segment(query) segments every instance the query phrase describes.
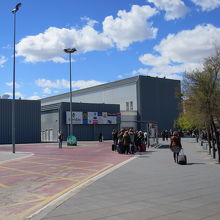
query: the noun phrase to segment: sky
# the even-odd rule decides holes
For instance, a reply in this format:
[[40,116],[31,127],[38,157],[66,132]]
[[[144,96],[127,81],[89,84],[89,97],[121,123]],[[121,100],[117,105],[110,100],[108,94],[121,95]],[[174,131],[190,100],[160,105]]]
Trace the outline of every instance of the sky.
[[16,98],[29,99],[38,99],[69,92],[70,79],[69,62],[69,56],[64,52],[64,48],[76,48],[77,52],[72,54],[72,89],[76,90],[139,75],[182,80],[183,72],[201,68],[205,57],[215,55],[216,48],[220,48],[220,0],[22,0],[18,1],[12,0],[1,0],[0,9],[0,96],[8,94],[12,99],[13,64],[14,16],[12,12],[18,2],[22,4],[16,15],[16,63],[15,67],[16,79]]

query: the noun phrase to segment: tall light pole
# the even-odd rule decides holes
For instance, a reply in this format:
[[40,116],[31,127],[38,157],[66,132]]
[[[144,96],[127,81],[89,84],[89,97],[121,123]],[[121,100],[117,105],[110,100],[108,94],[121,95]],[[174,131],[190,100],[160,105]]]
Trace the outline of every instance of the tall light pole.
[[69,63],[70,67],[69,65],[70,69],[69,73],[70,75],[70,135],[68,136],[72,136],[73,134],[72,129],[73,131],[72,126],[72,83],[71,68],[71,54],[77,51],[75,48],[67,48],[69,49],[64,49],[64,53],[65,52],[69,54]]
[[13,92],[12,109],[12,141],[13,149],[13,153],[15,153],[15,51],[16,35],[16,13],[19,9],[21,5],[21,3],[18,3],[12,11],[12,12],[14,15],[14,42],[13,47],[14,45],[13,60]]

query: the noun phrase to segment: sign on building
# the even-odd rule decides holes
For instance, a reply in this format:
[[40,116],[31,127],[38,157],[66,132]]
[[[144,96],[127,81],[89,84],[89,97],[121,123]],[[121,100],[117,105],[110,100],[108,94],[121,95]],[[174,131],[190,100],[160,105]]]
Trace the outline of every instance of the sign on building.
[[[121,119],[121,113],[117,113],[99,112],[72,112],[72,124],[116,124],[120,123]],[[71,122],[70,113],[68,110],[66,113],[66,124],[70,124]]]

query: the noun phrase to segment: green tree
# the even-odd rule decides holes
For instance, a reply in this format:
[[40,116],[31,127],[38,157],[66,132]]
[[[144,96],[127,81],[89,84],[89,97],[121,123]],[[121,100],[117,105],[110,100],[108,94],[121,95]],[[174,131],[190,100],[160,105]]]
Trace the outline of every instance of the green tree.
[[203,66],[203,71],[195,70],[191,72],[185,73],[183,83],[183,93],[187,100],[186,114],[185,117],[190,121],[193,126],[201,127],[205,126],[209,133],[209,145],[213,152],[213,156],[215,159],[215,145],[217,148],[219,157],[218,161],[220,164],[220,153],[219,134],[217,128],[219,126],[220,112],[220,52],[218,49],[215,56],[209,57],[205,60]]

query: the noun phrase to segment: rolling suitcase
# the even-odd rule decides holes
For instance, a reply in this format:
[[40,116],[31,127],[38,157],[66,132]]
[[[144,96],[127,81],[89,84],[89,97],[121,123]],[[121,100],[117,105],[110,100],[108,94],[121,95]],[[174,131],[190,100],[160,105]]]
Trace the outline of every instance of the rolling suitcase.
[[116,145],[114,144],[112,144],[112,151],[115,151],[116,149]]
[[125,148],[123,144],[119,144],[118,146],[117,144],[117,152],[120,154],[124,154],[125,152]]
[[146,150],[146,146],[147,145],[143,144],[141,146],[141,152],[145,152]]
[[187,157],[184,153],[183,148],[180,152],[180,153],[178,157],[178,164],[182,165],[186,165],[187,163]]

